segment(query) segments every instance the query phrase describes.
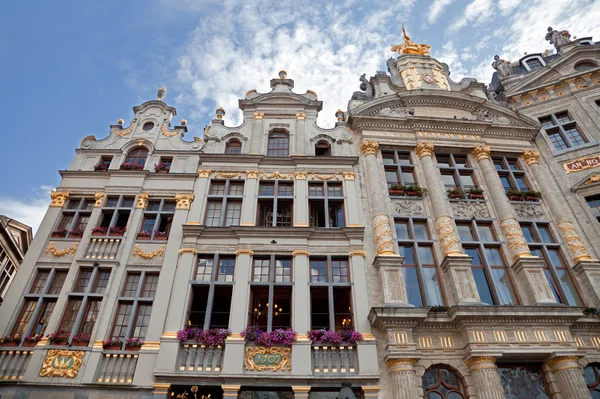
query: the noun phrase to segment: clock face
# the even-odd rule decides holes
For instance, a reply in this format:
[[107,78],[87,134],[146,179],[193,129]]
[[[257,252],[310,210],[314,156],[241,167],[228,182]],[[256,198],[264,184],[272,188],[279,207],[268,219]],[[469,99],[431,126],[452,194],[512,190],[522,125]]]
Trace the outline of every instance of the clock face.
[[423,71],[422,76],[423,81],[429,84],[433,84],[434,80],[432,76],[428,73]]

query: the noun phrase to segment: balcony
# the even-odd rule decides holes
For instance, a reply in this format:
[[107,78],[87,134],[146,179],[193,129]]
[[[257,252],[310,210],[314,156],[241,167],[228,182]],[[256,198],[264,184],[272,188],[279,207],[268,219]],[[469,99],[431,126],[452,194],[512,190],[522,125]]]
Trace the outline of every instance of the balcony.
[[207,373],[219,373],[222,367],[224,354],[224,346],[208,346],[196,343],[195,341],[187,341],[182,343],[181,344],[178,359],[179,371],[193,371]]
[[104,238],[95,237],[91,237],[90,241],[86,249],[84,257],[87,259],[116,259],[118,252],[122,239],[120,238],[102,237]]
[[113,384],[132,384],[139,355],[138,354],[124,353],[105,353],[100,363],[98,375],[96,380],[98,383]]
[[356,359],[356,349],[354,345],[343,345],[335,346],[313,345],[312,349],[313,355],[313,366],[314,374],[318,375],[343,374],[358,374],[358,369]]
[[9,381],[21,380],[29,362],[33,351],[24,350],[20,350],[16,349],[6,350],[4,349],[0,351],[0,380]]

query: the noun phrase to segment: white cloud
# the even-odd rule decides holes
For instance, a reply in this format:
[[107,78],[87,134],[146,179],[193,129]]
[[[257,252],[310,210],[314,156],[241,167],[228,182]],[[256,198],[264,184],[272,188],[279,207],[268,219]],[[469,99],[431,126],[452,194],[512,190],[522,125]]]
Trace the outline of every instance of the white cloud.
[[466,6],[462,16],[455,20],[452,24],[450,28],[451,31],[456,31],[470,24],[471,27],[480,25],[484,22],[490,19],[493,14],[494,9],[492,0],[471,0],[473,1]]
[[33,229],[34,235],[37,230],[48,208],[50,201],[50,194],[52,187],[46,186],[42,186],[38,189],[32,190],[31,198],[25,199],[14,198],[5,196],[0,197],[0,214],[10,217],[29,226]]
[[444,11],[454,0],[434,0],[428,9],[427,14],[427,22],[432,25],[438,18],[438,17],[442,15]]

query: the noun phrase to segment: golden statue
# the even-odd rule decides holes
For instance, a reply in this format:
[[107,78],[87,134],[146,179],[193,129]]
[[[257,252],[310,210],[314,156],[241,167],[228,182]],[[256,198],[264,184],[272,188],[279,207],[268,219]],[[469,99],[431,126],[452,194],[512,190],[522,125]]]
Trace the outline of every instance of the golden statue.
[[402,55],[403,54],[426,55],[430,55],[431,46],[426,44],[417,44],[413,43],[409,36],[407,34],[404,25],[402,25],[403,34],[404,38],[404,42],[401,44],[392,46],[391,51],[397,52]]

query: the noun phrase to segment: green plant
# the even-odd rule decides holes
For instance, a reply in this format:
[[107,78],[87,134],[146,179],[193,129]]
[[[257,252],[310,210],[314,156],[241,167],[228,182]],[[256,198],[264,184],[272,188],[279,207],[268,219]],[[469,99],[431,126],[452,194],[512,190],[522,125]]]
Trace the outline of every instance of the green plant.
[[459,187],[455,187],[455,188],[447,190],[447,194],[450,196],[463,196],[464,194],[463,190]]
[[420,194],[426,193],[425,192],[428,190],[417,185],[407,185],[409,186],[404,186],[405,191],[408,192],[412,192]]
[[531,197],[540,198],[542,197],[542,193],[539,191],[532,190],[528,190],[523,193],[525,197]]
[[479,188],[474,187],[469,189],[468,194],[472,194],[477,195],[483,194],[483,190]]
[[520,190],[518,190],[511,188],[506,191],[506,195],[510,197],[521,197],[523,196],[523,192]]
[[398,183],[393,183],[395,184],[391,184],[390,189],[391,190],[404,190],[404,186]]
[[448,307],[439,305],[438,306],[434,306],[430,307],[429,311],[434,312],[446,312],[450,309]]

